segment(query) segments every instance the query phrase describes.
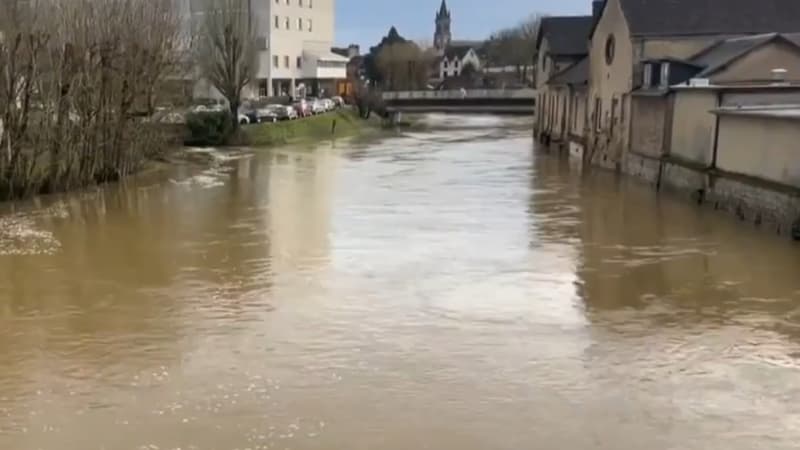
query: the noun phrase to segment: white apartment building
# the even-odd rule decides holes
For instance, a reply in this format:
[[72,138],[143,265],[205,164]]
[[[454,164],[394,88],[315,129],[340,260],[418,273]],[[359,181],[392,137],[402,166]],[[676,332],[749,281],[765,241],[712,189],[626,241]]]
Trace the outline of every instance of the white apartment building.
[[[295,97],[309,95],[334,95],[336,80],[345,79],[348,59],[331,52],[334,41],[335,13],[335,0],[248,0],[257,22],[257,42],[259,53],[257,80],[245,93],[246,97],[290,95]],[[181,0],[185,9],[196,22],[209,0]],[[194,90],[195,97],[217,97],[207,83],[199,82]]]

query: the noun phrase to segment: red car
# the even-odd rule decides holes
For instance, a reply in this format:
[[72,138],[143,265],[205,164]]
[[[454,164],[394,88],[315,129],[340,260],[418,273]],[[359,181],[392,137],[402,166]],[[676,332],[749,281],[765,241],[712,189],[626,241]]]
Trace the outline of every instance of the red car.
[[313,115],[312,109],[310,104],[305,100],[299,100],[292,105],[297,113],[298,117],[308,117]]

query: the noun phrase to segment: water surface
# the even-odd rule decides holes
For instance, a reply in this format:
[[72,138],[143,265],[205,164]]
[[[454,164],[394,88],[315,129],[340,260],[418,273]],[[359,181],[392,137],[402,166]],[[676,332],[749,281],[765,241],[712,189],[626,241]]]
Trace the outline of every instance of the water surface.
[[116,186],[5,207],[0,220],[0,448],[9,450],[172,449],[222,450],[267,449],[609,449],[795,449],[800,441],[800,247],[629,182],[534,152],[526,120],[477,116],[429,116],[433,128],[375,141],[325,144],[314,150],[290,148],[220,154],[212,167],[180,166],[165,177],[150,177]]

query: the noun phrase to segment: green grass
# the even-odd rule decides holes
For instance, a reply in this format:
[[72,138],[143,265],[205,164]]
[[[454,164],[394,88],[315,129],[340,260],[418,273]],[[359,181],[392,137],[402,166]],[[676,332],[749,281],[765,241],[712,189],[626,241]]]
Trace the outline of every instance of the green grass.
[[[260,147],[283,145],[291,143],[301,143],[305,141],[319,141],[352,136],[362,133],[366,128],[373,128],[373,122],[360,119],[355,112],[348,110],[338,110],[321,115],[296,120],[246,126],[242,128],[245,137],[245,141],[248,145]],[[335,120],[336,125],[334,130],[333,125]]]

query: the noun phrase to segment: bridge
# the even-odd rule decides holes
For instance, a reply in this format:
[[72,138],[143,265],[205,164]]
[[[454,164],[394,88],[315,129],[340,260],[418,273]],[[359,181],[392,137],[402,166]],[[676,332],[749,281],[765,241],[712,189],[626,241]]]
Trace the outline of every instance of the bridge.
[[532,89],[475,89],[466,91],[456,90],[424,91],[389,91],[381,93],[389,113],[425,113],[433,112],[478,113],[513,114],[533,115],[535,110],[536,90]]

